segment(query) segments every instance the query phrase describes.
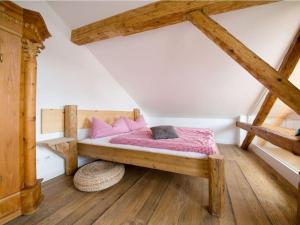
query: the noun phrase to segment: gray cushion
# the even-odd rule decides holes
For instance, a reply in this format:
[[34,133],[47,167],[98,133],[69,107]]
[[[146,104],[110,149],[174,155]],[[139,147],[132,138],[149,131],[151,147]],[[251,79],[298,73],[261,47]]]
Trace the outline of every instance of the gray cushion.
[[152,135],[153,139],[167,139],[178,138],[178,136],[173,126],[158,126],[150,128],[152,132]]

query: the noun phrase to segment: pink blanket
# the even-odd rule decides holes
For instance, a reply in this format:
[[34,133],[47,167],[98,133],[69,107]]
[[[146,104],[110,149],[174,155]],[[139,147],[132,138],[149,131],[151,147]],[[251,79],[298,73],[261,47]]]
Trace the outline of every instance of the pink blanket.
[[150,129],[147,128],[135,131],[128,134],[121,135],[113,138],[110,141],[110,143],[117,144],[122,144],[139,146],[155,148],[166,149],[178,151],[186,151],[203,153],[208,155],[216,153],[216,145],[214,139],[214,133],[210,129],[196,128],[175,128],[179,138],[171,139],[164,139],[156,140],[152,139],[152,134]]

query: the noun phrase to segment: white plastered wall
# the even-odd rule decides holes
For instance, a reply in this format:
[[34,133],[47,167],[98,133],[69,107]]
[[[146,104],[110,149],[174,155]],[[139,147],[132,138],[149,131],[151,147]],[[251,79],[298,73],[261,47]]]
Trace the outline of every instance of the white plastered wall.
[[[45,2],[16,2],[23,7],[37,11],[41,13],[52,36],[51,38],[45,41],[45,48],[38,57],[37,100],[37,120],[36,124],[37,136],[37,142],[46,139],[61,137],[63,133],[55,133],[45,135],[41,134],[41,108],[63,108],[64,105],[70,104],[74,104],[83,109],[102,109],[131,110],[137,106],[133,99],[127,93],[110,75],[106,69],[95,58],[86,47],[81,47],[74,44],[69,40],[70,36],[70,30],[56,14],[50,6]],[[64,164],[63,159],[52,152],[48,148],[37,145],[37,176],[46,180],[64,173]],[[79,164],[81,165],[87,161],[80,157]]]

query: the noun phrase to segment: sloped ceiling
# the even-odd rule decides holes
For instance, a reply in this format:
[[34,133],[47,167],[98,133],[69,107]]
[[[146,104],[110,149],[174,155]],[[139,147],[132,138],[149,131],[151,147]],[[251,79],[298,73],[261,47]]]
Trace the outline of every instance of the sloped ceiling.
[[[119,37],[86,45],[99,61],[148,114],[158,116],[183,117],[234,117],[253,113],[265,90],[252,76],[228,56],[189,22],[178,24],[125,37]],[[259,55],[273,67],[278,68],[283,57],[300,24],[300,2],[280,2],[217,15],[212,17],[227,29],[247,46]],[[71,29],[148,3],[139,1],[102,1],[98,2],[48,2],[52,7]]]

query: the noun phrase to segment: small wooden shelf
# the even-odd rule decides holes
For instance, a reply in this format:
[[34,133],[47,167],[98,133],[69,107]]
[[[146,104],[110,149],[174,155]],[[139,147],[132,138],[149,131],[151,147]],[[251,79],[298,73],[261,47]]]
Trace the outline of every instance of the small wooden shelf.
[[66,175],[72,175],[77,168],[77,147],[76,138],[63,137],[61,138],[57,138],[38,142],[38,144],[45,145],[49,147],[56,153],[65,159],[65,171]]
[[56,145],[64,143],[68,143],[74,141],[74,138],[62,137],[63,138],[58,138],[46,140],[38,142],[38,144],[42,144],[46,145],[50,147]]

